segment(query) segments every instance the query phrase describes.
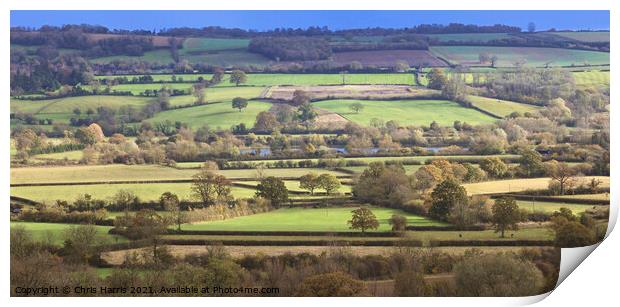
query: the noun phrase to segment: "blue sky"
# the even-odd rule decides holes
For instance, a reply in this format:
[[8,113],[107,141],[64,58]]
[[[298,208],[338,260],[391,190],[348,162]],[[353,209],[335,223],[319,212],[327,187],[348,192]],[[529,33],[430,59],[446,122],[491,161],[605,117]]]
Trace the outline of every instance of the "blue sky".
[[217,26],[259,30],[264,30],[279,27],[305,28],[311,26],[327,26],[331,29],[378,27],[398,28],[430,23],[445,24],[453,22],[469,24],[490,25],[498,23],[521,27],[525,31],[529,22],[534,22],[539,30],[550,28],[576,30],[608,30],[610,19],[609,11],[481,11],[476,11],[11,11],[10,26],[23,26],[38,27],[45,24],[50,25],[77,24],[84,23],[102,25],[112,29],[145,29],[149,30],[184,26],[191,27]]

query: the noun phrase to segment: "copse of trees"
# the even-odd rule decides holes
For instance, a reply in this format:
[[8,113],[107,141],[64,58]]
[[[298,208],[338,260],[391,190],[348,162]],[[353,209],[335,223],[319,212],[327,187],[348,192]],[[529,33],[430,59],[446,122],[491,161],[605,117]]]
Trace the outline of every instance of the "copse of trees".
[[383,206],[401,206],[414,197],[415,193],[410,179],[401,165],[386,165],[382,162],[372,162],[362,173],[356,181],[352,189],[353,195],[361,201]]
[[332,51],[327,41],[319,38],[303,37],[258,37],[252,39],[248,47],[248,51],[262,54],[267,57],[277,61],[291,61],[300,60],[309,61],[324,60],[328,58],[332,55]]

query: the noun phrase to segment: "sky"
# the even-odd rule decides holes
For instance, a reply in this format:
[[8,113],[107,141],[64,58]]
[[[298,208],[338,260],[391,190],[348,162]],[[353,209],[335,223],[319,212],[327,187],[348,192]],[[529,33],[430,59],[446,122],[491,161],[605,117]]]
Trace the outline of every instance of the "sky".
[[409,27],[421,24],[437,24],[458,23],[484,25],[503,24],[520,27],[525,30],[529,22],[534,22],[539,30],[545,30],[551,28],[571,30],[608,30],[610,21],[609,11],[434,11],[70,11],[11,11],[10,26],[21,26],[36,27],[47,25],[79,24],[83,23],[106,26],[111,29],[134,29],[159,30],[163,28],[219,26],[229,28],[236,28],[258,30],[266,30],[279,27],[304,28],[311,26],[328,26],[331,30],[373,27],[398,28]]

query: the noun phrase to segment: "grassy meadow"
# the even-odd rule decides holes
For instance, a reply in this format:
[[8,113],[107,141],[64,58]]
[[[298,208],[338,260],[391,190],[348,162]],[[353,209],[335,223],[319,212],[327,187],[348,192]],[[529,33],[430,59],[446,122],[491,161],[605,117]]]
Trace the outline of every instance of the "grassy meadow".
[[[16,227],[23,227],[32,235],[34,240],[50,243],[59,246],[63,244],[63,236],[65,231],[71,227],[76,227],[76,224],[49,223],[27,222],[11,222],[10,224],[11,228]],[[99,244],[108,243],[125,242],[128,240],[121,236],[108,234],[108,232],[113,226],[93,226],[96,228],[99,239]]]
[[481,109],[500,117],[504,117],[514,112],[518,112],[522,114],[528,112],[533,113],[541,109],[541,107],[510,101],[492,98],[471,95],[467,97],[467,101],[471,102],[474,106]]
[[224,102],[220,103],[215,103],[192,107],[166,111],[158,113],[147,121],[152,122],[161,122],[167,120],[173,122],[179,121],[185,123],[190,127],[195,129],[207,125],[212,128],[221,128],[225,129],[241,123],[245,124],[247,128],[253,127],[258,113],[269,110],[272,105],[271,103],[258,101],[249,101],[247,108],[240,111],[232,108],[231,103]]
[[[351,219],[351,211],[356,208],[323,208],[319,209],[309,208],[282,208],[270,212],[240,217],[232,219],[188,224],[183,225],[181,229],[188,230],[215,230],[248,231],[350,231],[347,221]],[[371,207],[372,212],[375,214],[380,224],[378,231],[387,231],[391,229],[388,223],[388,219],[394,214],[400,214],[407,217],[409,225],[425,225],[430,226],[443,224],[426,218],[406,213],[400,210],[385,208]]]
[[[455,102],[443,100],[408,100],[386,101],[342,100],[327,100],[314,103],[316,107],[339,114],[349,120],[362,125],[369,125],[371,119],[376,118],[380,119],[386,122],[393,119],[402,125],[428,125],[434,121],[442,125],[451,126],[456,120],[473,124],[485,124],[495,122],[494,118],[475,110],[466,108],[461,106]],[[358,113],[351,110],[350,106],[356,103],[361,103],[365,108]]]

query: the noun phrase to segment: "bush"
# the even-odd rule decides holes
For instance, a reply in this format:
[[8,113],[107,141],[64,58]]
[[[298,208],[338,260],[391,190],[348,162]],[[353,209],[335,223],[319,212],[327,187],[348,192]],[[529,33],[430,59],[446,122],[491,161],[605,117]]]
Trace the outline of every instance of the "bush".
[[532,262],[520,260],[512,256],[499,254],[500,255],[485,255],[473,257],[467,257],[455,265],[454,270],[455,278],[458,294],[462,296],[529,296],[541,293],[543,282],[543,278],[542,274]]

